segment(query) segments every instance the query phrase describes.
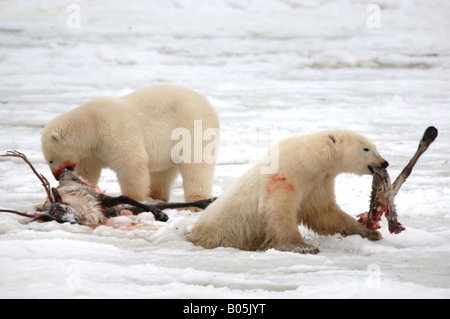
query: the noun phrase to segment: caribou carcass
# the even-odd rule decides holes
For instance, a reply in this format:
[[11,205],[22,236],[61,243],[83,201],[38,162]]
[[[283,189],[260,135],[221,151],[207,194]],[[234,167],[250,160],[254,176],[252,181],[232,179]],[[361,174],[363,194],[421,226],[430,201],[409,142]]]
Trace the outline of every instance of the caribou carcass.
[[9,151],[0,157],[17,157],[23,159],[30,167],[34,173],[39,179],[44,187],[47,194],[47,201],[41,206],[42,213],[32,214],[10,210],[0,209],[0,212],[5,212],[12,213],[31,218],[38,221],[56,221],[60,223],[68,222],[74,224],[79,224],[93,226],[105,223],[108,218],[113,217],[120,216],[123,211],[130,212],[135,215],[144,212],[152,212],[156,221],[168,221],[168,216],[161,210],[169,208],[188,208],[192,207],[204,209],[215,200],[214,198],[188,203],[166,203],[161,201],[141,202],[136,201],[124,195],[116,197],[112,197],[105,194],[96,186],[90,184],[79,176],[71,169],[65,168],[61,174],[58,188],[52,188],[45,176],[37,172],[31,163],[24,154],[17,151]]

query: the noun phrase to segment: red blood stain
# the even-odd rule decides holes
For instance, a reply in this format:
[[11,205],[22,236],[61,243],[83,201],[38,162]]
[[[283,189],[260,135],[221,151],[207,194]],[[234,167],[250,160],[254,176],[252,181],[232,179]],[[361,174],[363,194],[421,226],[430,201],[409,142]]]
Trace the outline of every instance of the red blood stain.
[[293,185],[292,185],[286,181],[286,177],[284,175],[276,173],[277,174],[272,175],[272,176],[266,185],[266,190],[269,195],[272,191],[272,189],[276,187],[278,189],[292,190],[293,192],[294,188]]
[[69,167],[75,168],[76,166],[76,164],[72,162],[68,161],[67,161],[63,163],[62,163],[60,167],[56,170],[52,171],[53,174],[56,180],[59,180],[61,174],[64,169],[64,168]]

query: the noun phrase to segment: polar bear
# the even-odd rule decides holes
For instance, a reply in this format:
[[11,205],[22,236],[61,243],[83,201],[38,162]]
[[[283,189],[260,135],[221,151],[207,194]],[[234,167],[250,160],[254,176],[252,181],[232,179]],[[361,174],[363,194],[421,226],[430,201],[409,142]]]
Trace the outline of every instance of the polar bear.
[[[372,174],[374,167],[388,167],[388,162],[380,156],[375,145],[363,136],[355,132],[346,130],[331,130],[308,135],[292,137],[280,142],[272,148],[262,160],[247,171],[236,181],[213,203],[201,215],[190,233],[186,235],[186,239],[194,244],[208,248],[214,248],[220,246],[238,248],[244,250],[262,250],[273,248],[278,250],[305,253],[317,253],[318,249],[304,243],[297,224],[302,223],[319,234],[325,235],[339,233],[345,236],[356,234],[371,240],[381,239],[380,233],[366,228],[342,210],[336,202],[334,189],[336,176],[341,173]],[[269,161],[277,161],[278,169],[270,174],[261,174]]]
[[[106,97],[96,98],[79,107],[58,116],[49,122],[43,131],[41,140],[44,157],[57,180],[64,168],[74,168],[77,173],[94,185],[98,182],[102,168],[109,168],[116,172],[122,194],[139,201],[150,197],[167,201],[170,195],[172,185],[178,173],[182,174],[185,200],[190,202],[211,197],[213,179],[215,168],[215,160],[219,145],[219,123],[217,115],[211,104],[201,95],[189,89],[167,85],[161,85],[139,90],[120,98]],[[208,158],[203,158],[203,151],[207,147],[209,151]],[[173,134],[178,131],[185,134]]]

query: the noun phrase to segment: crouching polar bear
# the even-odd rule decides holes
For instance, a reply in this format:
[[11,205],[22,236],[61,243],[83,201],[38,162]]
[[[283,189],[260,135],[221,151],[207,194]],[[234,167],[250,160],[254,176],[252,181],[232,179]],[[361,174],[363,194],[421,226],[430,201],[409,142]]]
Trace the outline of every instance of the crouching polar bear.
[[148,196],[166,201],[169,199],[171,188],[178,172],[182,174],[185,200],[189,202],[211,197],[215,163],[219,142],[219,123],[216,113],[210,103],[201,95],[188,89],[174,86],[156,86],[140,90],[120,98],[104,97],[94,99],[79,107],[58,116],[48,123],[42,134],[42,150],[54,176],[57,180],[63,169],[67,167],[75,168],[76,172],[94,185],[98,182],[102,169],[107,167],[116,172],[122,193],[136,200],[145,200]]
[[[304,243],[297,224],[302,223],[319,234],[334,234],[339,233],[345,236],[356,234],[371,240],[379,240],[381,236],[380,232],[367,229],[342,210],[336,202],[334,189],[336,176],[341,173],[371,174],[373,167],[388,167],[388,162],[380,156],[374,144],[358,133],[346,130],[333,130],[302,136],[292,137],[282,141],[271,149],[263,160],[255,165],[245,173],[205,210],[186,238],[194,244],[208,248],[214,248],[220,246],[238,248],[244,250],[262,250],[272,248],[283,251],[290,251],[302,253],[317,253],[318,249]],[[269,174],[260,174],[268,161],[272,154],[278,154],[278,170]]]

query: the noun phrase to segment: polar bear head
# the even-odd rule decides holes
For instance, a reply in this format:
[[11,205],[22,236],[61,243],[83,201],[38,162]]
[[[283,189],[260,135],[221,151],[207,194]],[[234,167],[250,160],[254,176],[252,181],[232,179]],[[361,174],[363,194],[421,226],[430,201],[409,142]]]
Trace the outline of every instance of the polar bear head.
[[45,160],[48,164],[55,178],[58,180],[64,168],[74,169],[81,159],[81,155],[77,148],[67,141],[65,136],[62,130],[54,130],[50,127],[47,127],[42,134],[41,144]]
[[327,133],[327,137],[331,145],[338,151],[342,171],[360,175],[369,174],[373,174],[375,168],[386,168],[389,164],[378,152],[376,146],[368,139],[362,135],[353,131],[343,130],[331,131]]

